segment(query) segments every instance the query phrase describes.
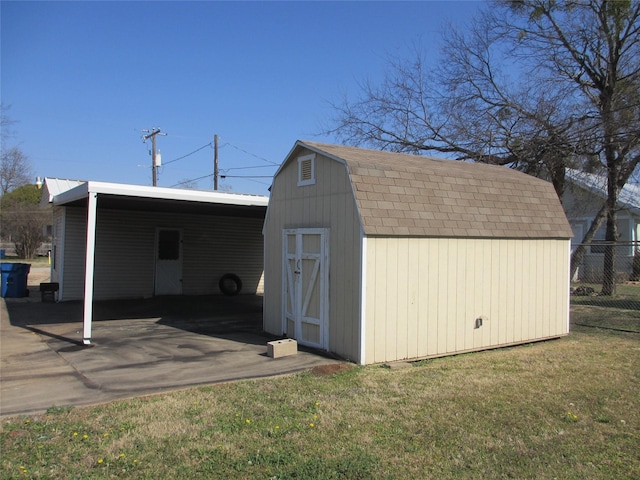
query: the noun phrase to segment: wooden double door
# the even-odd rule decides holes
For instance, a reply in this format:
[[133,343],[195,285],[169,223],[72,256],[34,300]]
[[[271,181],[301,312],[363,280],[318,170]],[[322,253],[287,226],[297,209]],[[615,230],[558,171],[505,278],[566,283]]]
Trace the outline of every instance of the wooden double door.
[[322,349],[328,350],[329,325],[328,316],[329,303],[328,292],[328,274],[329,260],[328,229],[311,228],[289,229],[283,231],[284,266],[283,271],[283,300],[284,322],[283,329],[289,338],[296,339],[300,344]]

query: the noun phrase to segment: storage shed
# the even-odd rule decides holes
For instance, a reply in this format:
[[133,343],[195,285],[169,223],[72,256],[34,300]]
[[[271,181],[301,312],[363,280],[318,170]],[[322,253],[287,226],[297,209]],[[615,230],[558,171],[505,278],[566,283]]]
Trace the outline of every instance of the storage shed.
[[293,337],[301,344],[323,349],[360,364],[432,357],[523,343],[566,335],[569,330],[569,266],[571,230],[552,184],[508,168],[303,141],[297,141],[275,175],[264,227],[265,252],[264,329],[272,334]]
[[140,298],[162,295],[195,295],[220,294],[225,284],[220,281],[225,274],[233,274],[241,283],[241,293],[262,293],[263,253],[262,229],[268,198],[264,196],[86,181],[74,181],[46,178],[41,202],[53,204],[53,225],[51,281],[59,284],[59,300],[84,300],[84,343],[91,343],[92,300]]

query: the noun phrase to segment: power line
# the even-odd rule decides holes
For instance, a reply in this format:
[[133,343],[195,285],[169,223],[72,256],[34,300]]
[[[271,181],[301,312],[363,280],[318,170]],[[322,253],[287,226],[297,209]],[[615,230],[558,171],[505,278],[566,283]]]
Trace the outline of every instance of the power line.
[[192,182],[194,182],[207,178],[212,177],[214,176],[213,172],[212,174],[208,174],[197,178],[186,180],[183,181],[175,184],[170,187],[175,187],[181,185]]
[[[256,176],[246,175],[247,176],[241,175],[220,175],[220,179],[233,178],[255,179],[260,178],[273,178],[273,175]],[[215,175],[212,173],[195,178],[181,181],[171,186],[171,187],[175,187],[192,182],[196,182],[203,179],[212,177]],[[256,182],[263,184],[267,185],[262,182]]]
[[225,142],[224,146],[230,146],[235,149],[260,160],[268,163],[272,165],[276,165],[279,166],[280,164],[269,160],[252,153],[245,150],[237,146],[232,144],[229,142]]
[[257,176],[248,176],[236,175],[238,176],[230,175],[221,175],[220,177],[224,179],[225,178],[273,178],[273,175]]
[[247,181],[249,181],[263,185],[267,186],[271,186],[271,182],[265,182],[257,180],[251,179],[252,178],[247,178]]
[[[281,164],[266,159],[230,143],[231,142],[225,142],[222,147],[229,146],[237,150],[269,164],[270,165],[260,165],[240,167],[232,167],[220,170],[224,173],[235,170],[243,170],[261,168],[271,168],[279,166]],[[227,178],[242,178],[259,183],[264,183],[250,179],[265,178],[273,178],[273,175],[219,175],[220,172],[213,171],[214,173],[187,180],[184,180],[171,186],[175,187],[207,178],[214,177],[214,189],[218,174],[221,179]],[[188,157],[208,147],[213,147],[214,142],[210,142],[189,153],[164,163],[165,166]],[[214,141],[218,139],[215,137]]]
[[[260,160],[265,162],[270,165],[263,165],[243,167],[233,167],[223,170],[226,171],[240,169],[263,168],[267,168],[271,166],[279,166],[280,164],[269,160],[247,151],[228,142],[226,142],[221,146],[229,146],[237,150]],[[208,147],[213,147],[213,142],[209,142],[193,151],[167,162],[163,162],[163,166],[165,166],[173,163],[188,157]]]
[[239,170],[251,169],[260,168],[272,168],[276,165],[262,165],[258,166],[254,166],[236,167],[232,167],[224,169],[223,168],[224,171]]
[[188,157],[202,150],[207,147],[211,147],[212,146],[212,142],[210,142],[205,145],[204,145],[193,151],[187,154],[172,160],[164,163],[164,166],[178,161]]

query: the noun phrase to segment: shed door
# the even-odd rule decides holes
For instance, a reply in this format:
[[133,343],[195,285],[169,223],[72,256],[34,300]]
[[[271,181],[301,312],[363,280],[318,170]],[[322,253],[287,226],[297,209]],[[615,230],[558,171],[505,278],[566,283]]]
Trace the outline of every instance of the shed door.
[[181,231],[176,229],[159,229],[157,233],[155,280],[155,295],[182,295],[182,246]]
[[300,344],[328,350],[328,229],[297,229],[284,231],[283,239],[284,259],[283,277],[284,331],[288,337],[296,339]]

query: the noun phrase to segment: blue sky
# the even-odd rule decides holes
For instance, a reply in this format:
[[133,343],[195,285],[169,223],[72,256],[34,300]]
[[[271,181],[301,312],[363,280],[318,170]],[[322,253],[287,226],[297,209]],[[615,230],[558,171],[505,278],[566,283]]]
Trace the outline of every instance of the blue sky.
[[[53,177],[151,185],[150,143],[142,143],[142,130],[159,127],[169,135],[157,138],[164,165],[158,172],[158,186],[172,186],[182,181],[207,176],[213,173],[213,148],[207,147],[188,157],[166,164],[212,142],[214,134],[219,134],[220,170],[228,177],[219,181],[222,188],[238,193],[268,194],[269,178],[239,178],[239,176],[272,176],[297,139],[332,142],[336,139],[318,134],[335,114],[329,105],[340,100],[344,94],[357,95],[359,81],[380,79],[388,55],[406,57],[417,42],[436,58],[442,29],[449,21],[463,26],[483,3],[461,1],[387,2],[37,2],[2,0],[1,5],[1,102],[10,106],[9,117],[16,121],[14,142],[30,157],[36,175]],[[198,180],[199,189],[213,188],[212,177]]]

